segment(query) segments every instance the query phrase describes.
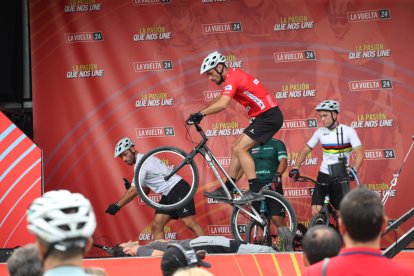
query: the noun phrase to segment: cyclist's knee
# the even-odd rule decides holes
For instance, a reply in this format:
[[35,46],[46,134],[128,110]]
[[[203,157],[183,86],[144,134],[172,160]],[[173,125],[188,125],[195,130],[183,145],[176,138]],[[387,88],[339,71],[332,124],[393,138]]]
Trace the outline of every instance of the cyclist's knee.
[[313,216],[319,213],[319,212],[322,208],[322,206],[320,205],[312,205],[312,216]]
[[237,147],[237,143],[233,143],[231,146],[231,152],[232,154],[236,154]]
[[195,221],[193,216],[188,216],[190,217],[181,218],[181,219],[185,226],[191,229],[192,229],[198,224]]
[[236,156],[239,156],[245,154],[249,154],[248,149],[249,148],[247,148],[242,145],[237,144],[233,146],[232,151]]

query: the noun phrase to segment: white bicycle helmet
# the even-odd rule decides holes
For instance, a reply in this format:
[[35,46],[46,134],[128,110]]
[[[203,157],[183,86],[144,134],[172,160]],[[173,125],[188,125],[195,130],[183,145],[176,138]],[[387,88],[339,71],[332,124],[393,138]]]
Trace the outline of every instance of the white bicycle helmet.
[[220,63],[225,63],[226,61],[225,57],[220,53],[217,51],[213,51],[215,52],[210,53],[203,61],[201,65],[200,71],[200,75],[214,68]]
[[333,100],[325,100],[318,104],[316,108],[314,109],[317,111],[336,111],[338,114],[340,111],[340,106],[338,102]]
[[114,154],[114,158],[118,157],[121,154],[130,148],[130,147],[135,145],[133,141],[130,138],[126,137],[125,137],[118,141],[118,142],[115,147]]
[[93,235],[96,227],[96,219],[90,201],[82,195],[78,193],[72,193],[66,190],[58,190],[54,191],[46,192],[43,196],[34,200],[27,212],[28,230],[44,241],[49,244],[61,244],[66,246],[61,246],[60,250],[65,251],[68,244],[81,247],[85,243],[76,243],[76,241],[85,240]]

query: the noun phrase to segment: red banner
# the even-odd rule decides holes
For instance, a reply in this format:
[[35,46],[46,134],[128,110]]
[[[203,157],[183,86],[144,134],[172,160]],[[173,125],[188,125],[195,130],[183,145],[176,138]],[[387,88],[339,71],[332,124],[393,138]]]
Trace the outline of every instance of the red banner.
[[[270,91],[280,104],[285,120],[284,126],[275,137],[285,142],[289,155],[289,169],[298,153],[319,125],[314,108],[323,99],[335,99],[341,102],[340,122],[355,127],[364,147],[366,160],[359,174],[364,185],[382,196],[390,187],[390,181],[400,166],[412,141],[414,130],[412,120],[414,97],[414,55],[408,48],[414,41],[412,34],[414,2],[406,1],[306,1],[302,0],[262,1],[211,1],[197,0],[164,1],[129,0],[111,1],[99,0],[81,1],[71,0],[49,1],[31,0],[30,5],[31,54],[35,142],[44,150],[45,190],[65,188],[85,195],[92,200],[98,219],[96,238],[109,239],[114,243],[136,238],[149,241],[153,210],[138,201],[125,206],[114,218],[104,213],[107,206],[120,198],[124,192],[122,177],[132,178],[132,169],[113,157],[114,144],[122,137],[128,136],[134,139],[140,152],[145,152],[157,146],[172,145],[189,151],[193,145],[187,139],[184,121],[190,113],[199,111],[220,93],[220,88],[199,74],[199,65],[208,53],[218,49],[224,54],[230,67],[240,68],[256,76]],[[224,163],[230,158],[230,146],[247,125],[249,119],[240,105],[233,103],[224,112],[204,118],[202,125],[210,137],[209,146]],[[202,196],[202,192],[211,190],[217,183],[207,166],[199,158],[200,187],[196,196],[197,220],[209,234],[227,234],[231,209],[228,205],[216,203]],[[414,202],[410,189],[414,159],[411,154],[408,159],[386,205],[387,216],[395,220],[412,207]],[[284,179],[285,194],[294,205],[300,222],[307,225],[310,217],[310,185],[304,187],[290,181],[285,173]],[[321,151],[318,147],[307,157],[301,173],[315,177],[321,161]],[[167,235],[181,239],[193,236],[179,220],[168,225]],[[412,223],[397,230],[401,236]],[[383,242],[389,244],[393,239],[386,237]]]

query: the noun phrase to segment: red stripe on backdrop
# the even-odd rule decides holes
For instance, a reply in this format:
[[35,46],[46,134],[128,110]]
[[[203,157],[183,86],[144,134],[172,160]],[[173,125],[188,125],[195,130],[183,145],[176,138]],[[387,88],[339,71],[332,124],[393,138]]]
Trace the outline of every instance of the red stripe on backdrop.
[[[9,208],[2,208],[0,211],[0,216],[1,220],[4,224],[3,227],[7,226],[8,224],[12,224],[14,218],[19,215],[24,214],[28,206],[19,202],[26,193],[32,194],[31,188],[37,190],[37,187],[41,188],[41,178],[39,173],[41,172],[41,166],[40,159],[38,159],[39,162],[28,171],[25,175],[20,178],[18,182],[5,182],[14,184],[14,186],[11,185],[7,193],[1,193],[3,194],[1,205],[4,206],[9,206]],[[14,212],[19,210],[23,211],[18,214]],[[8,215],[8,220],[3,221],[7,215]]]
[[27,231],[26,213],[27,209],[31,202],[41,194],[41,178],[39,178],[39,173],[41,169],[40,163],[33,173],[34,178],[38,178],[33,181],[29,178],[23,180],[25,183],[34,183],[28,187],[25,186],[21,193],[17,190],[13,190],[14,193],[10,194],[2,205],[3,206],[11,206],[9,210],[5,215],[9,215],[3,219],[3,214],[0,215],[1,220],[4,224],[0,227],[5,234],[0,238],[0,247],[9,248],[26,244],[35,240],[35,237]]
[[22,135],[22,132],[14,125],[10,122],[11,123],[3,126],[5,126],[4,130],[2,129],[0,133],[5,133],[7,130],[7,136],[3,137],[3,138],[0,144],[0,151],[1,153],[5,153],[5,152],[10,146],[13,143]]
[[12,163],[18,162],[33,150],[34,148],[31,149],[33,142],[23,134],[22,134],[19,129],[20,135],[13,136],[9,139],[5,139],[4,143],[9,143],[9,147],[10,151],[7,154],[3,159],[2,162],[5,166],[9,167],[10,166],[14,164]]
[[[0,135],[1,139],[0,148],[0,156],[2,156],[0,171],[1,182],[0,189],[0,233],[0,247],[11,247],[20,246],[30,242],[34,241],[34,236],[28,233],[26,225],[25,216],[27,208],[34,199],[40,196],[42,184],[42,176],[41,151],[36,145],[17,128],[16,128],[4,114],[0,114]],[[12,132],[7,131],[12,129]]]
[[[6,181],[6,183],[10,183],[11,185],[27,172],[31,167],[40,162],[40,150],[34,146],[30,139],[26,138],[26,142],[19,144],[18,149],[17,148],[14,150],[3,160],[5,168],[8,168],[8,171],[5,171],[3,181]],[[0,188],[0,193],[2,194],[11,187],[3,184]]]
[[[9,127],[13,125],[11,121],[7,119],[4,119],[0,120],[0,133],[2,133]],[[2,111],[0,117],[5,117],[7,118],[3,113]]]

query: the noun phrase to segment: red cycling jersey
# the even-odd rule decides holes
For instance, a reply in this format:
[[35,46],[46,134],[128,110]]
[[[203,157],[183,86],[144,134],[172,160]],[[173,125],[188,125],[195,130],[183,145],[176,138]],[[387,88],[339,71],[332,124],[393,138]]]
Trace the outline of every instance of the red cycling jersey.
[[[390,275],[397,276],[403,276],[414,275],[414,269],[391,259],[389,259],[382,255],[380,250],[371,248],[359,247],[357,248],[344,248],[340,251],[339,255],[330,259],[326,269],[326,275],[344,276],[353,275],[373,275],[378,276],[382,275],[386,276]],[[305,269],[302,275],[305,276],[318,276],[323,275],[322,271],[324,260],[310,266]]]
[[248,74],[238,69],[232,68],[229,70],[224,83],[224,89],[222,93],[224,95],[231,97],[245,107],[248,115],[252,117],[256,117],[260,115],[266,111],[278,105],[278,104],[265,87],[259,81],[259,80]]

